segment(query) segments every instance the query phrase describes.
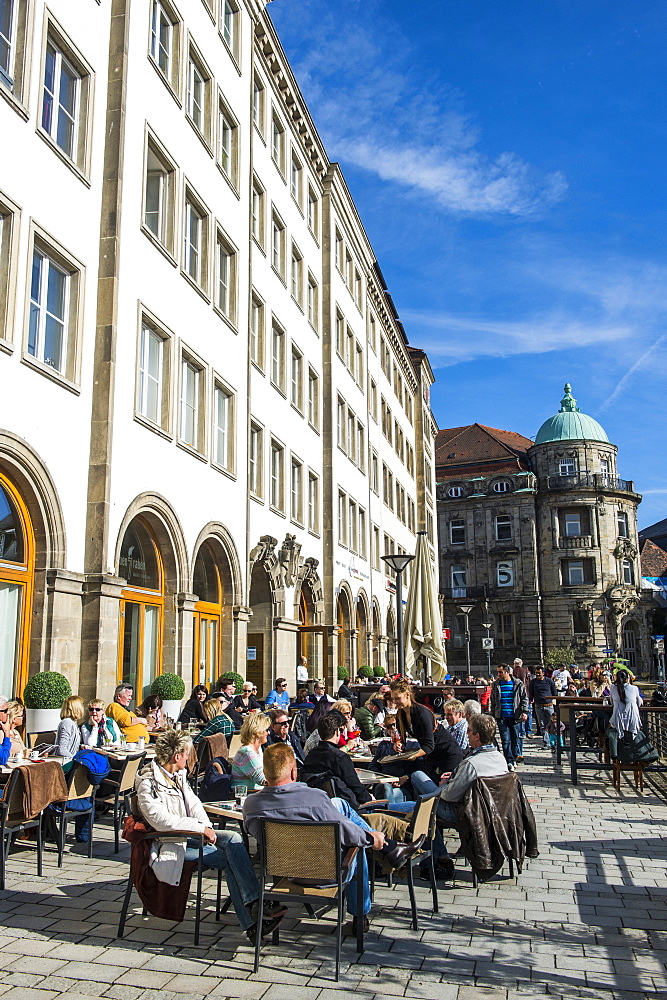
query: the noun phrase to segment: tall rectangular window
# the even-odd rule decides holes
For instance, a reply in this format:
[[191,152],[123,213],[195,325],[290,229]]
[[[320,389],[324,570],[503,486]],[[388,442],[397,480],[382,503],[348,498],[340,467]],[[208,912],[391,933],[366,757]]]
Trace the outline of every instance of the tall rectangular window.
[[337,228],[335,234],[335,263],[338,270],[342,273],[343,267],[344,247],[343,238],[339,230]]
[[144,223],[146,227],[166,249],[173,250],[174,179],[175,173],[173,166],[157,149],[153,141],[149,140],[147,148],[144,196]]
[[213,433],[213,461],[222,468],[231,471],[233,467],[233,395],[221,385],[216,385],[214,390],[213,411],[214,420]]
[[380,555],[380,531],[379,527],[373,524],[372,527],[371,550],[371,565],[374,570],[378,570],[381,568]]
[[451,567],[451,580],[452,596],[454,599],[466,596],[467,578],[466,570],[464,566],[459,564]]
[[303,261],[299,252],[295,246],[292,246],[291,261],[291,294],[293,299],[300,305],[302,305],[303,269]]
[[512,520],[510,515],[498,515],[495,519],[496,540],[510,540],[512,537]]
[[188,62],[187,91],[187,114],[199,132],[204,133],[205,100],[205,77],[202,69],[191,53]]
[[252,198],[252,234],[254,238],[262,248],[264,245],[264,191],[256,179],[253,181]]
[[15,0],[0,0],[0,81],[13,92],[14,86],[14,70],[16,39],[17,4]]
[[567,583],[571,585],[584,584],[584,564],[583,560],[570,560],[567,565]]
[[139,413],[157,425],[162,425],[162,398],[163,358],[164,342],[162,337],[145,324],[142,324],[141,331],[139,359],[139,379],[137,408]]
[[284,392],[285,370],[285,335],[281,328],[274,325],[272,329],[271,356],[271,381],[277,388]]
[[291,161],[290,180],[290,189],[291,195],[295,202],[300,206],[302,201],[302,165],[293,153]]
[[262,135],[264,132],[264,118],[265,96],[265,89],[260,79],[255,77],[253,83],[253,122]]
[[619,538],[629,538],[629,526],[627,513],[622,511],[617,511],[617,533]]
[[363,472],[365,468],[365,433],[363,424],[357,421],[356,434],[356,463]]
[[357,508],[356,502],[349,498],[348,505],[348,546],[351,551],[356,552],[358,547],[358,531]]
[[272,141],[271,148],[272,159],[282,174],[284,175],[285,132],[282,124],[274,112],[272,119],[271,137]]
[[354,413],[348,409],[347,414],[347,432],[346,451],[349,458],[354,462],[356,459],[356,446],[355,431],[356,419]]
[[308,376],[308,422],[315,429],[319,429],[319,377],[313,369],[309,369]]
[[283,483],[284,473],[284,448],[273,440],[271,444],[270,465],[270,503],[276,510],[283,510],[284,504],[283,498],[284,494],[284,487]]
[[202,285],[204,245],[204,216],[190,198],[186,196],[185,209],[184,232],[184,251],[183,266],[184,270],[196,284]]
[[309,187],[308,192],[307,215],[307,220],[308,228],[314,236],[317,236],[318,230],[318,199],[316,193]]
[[301,524],[303,523],[303,469],[302,463],[293,457],[291,461],[290,504],[291,520]]
[[344,319],[341,313],[337,311],[336,316],[336,346],[337,352],[343,360],[345,356],[345,346],[346,342],[345,323]]
[[371,489],[377,494],[379,494],[379,460],[378,455],[375,450],[371,450],[370,463],[370,481]]
[[303,409],[303,356],[293,344],[291,356],[291,369],[290,396],[292,405],[300,411]]
[[183,357],[181,364],[180,408],[179,431],[179,437],[186,444],[196,449],[199,445],[199,435],[198,431],[199,417],[198,409],[199,399],[199,380],[202,372],[189,360]]
[[354,374],[355,380],[360,387],[363,386],[364,378],[364,366],[363,347],[356,341],[355,350],[355,359]]
[[338,497],[338,543],[344,546],[347,544],[347,499],[344,493],[339,490]]
[[153,0],[151,22],[151,31],[150,50],[152,58],[167,79],[171,79],[173,55],[174,27],[171,17],[164,4],[159,0]]
[[319,532],[319,479],[315,473],[309,472],[308,483],[308,530],[315,533]]
[[238,136],[238,126],[224,103],[220,99],[218,109],[218,163],[225,177],[235,186],[237,181],[237,158]]
[[225,42],[232,53],[236,58],[238,55],[238,23],[239,9],[234,0],[222,0],[220,11],[220,32]]
[[284,225],[275,212],[272,217],[272,233],[271,256],[271,262],[275,271],[284,279],[285,249],[285,229]]
[[236,253],[220,233],[217,238],[216,255],[216,304],[219,312],[234,324],[236,319]]
[[68,344],[68,322],[70,283],[70,275],[43,250],[35,246],[32,263],[30,312],[28,346],[28,353],[48,366],[61,373],[65,372]]
[[377,386],[372,376],[369,380],[369,411],[372,418],[377,422]]
[[561,459],[559,465],[560,463],[560,475],[565,476],[574,475],[576,471],[575,462],[574,458],[569,458],[565,459]]
[[252,296],[250,319],[250,358],[260,369],[264,370],[264,303],[255,295]]
[[73,160],[77,160],[77,139],[79,130],[80,90],[81,77],[73,65],[51,38],[47,43],[45,62],[41,120],[41,126],[63,152]]
[[463,519],[454,519],[449,523],[450,533],[450,544],[454,545],[465,544],[466,539],[465,522]]
[[310,324],[316,331],[318,327],[318,314],[319,310],[318,299],[318,286],[313,276],[309,273],[307,287],[307,317]]
[[261,497],[263,489],[262,474],[262,443],[263,437],[262,432],[262,428],[255,423],[251,423],[249,441],[249,486],[250,492],[256,496]]
[[565,535],[568,537],[573,537],[581,535],[581,518],[579,513],[565,513],[564,517],[565,531]]
[[346,406],[344,401],[338,396],[337,407],[337,443],[338,447],[345,451],[345,434]]

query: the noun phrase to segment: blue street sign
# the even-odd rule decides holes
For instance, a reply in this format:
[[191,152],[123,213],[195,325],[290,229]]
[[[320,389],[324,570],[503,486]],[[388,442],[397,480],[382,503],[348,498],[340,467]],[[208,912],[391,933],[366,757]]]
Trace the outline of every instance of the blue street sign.
[[660,641],[665,639],[665,635],[652,635],[651,638],[656,641]]
[[615,650],[613,649],[603,649],[602,652],[607,655],[613,655],[615,652]]

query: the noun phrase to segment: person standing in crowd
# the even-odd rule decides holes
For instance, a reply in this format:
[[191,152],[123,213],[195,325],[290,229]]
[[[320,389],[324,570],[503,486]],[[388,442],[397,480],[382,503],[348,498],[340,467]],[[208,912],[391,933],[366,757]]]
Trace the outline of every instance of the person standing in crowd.
[[271,708],[281,708],[284,710],[288,710],[290,702],[290,697],[288,691],[288,683],[285,678],[280,677],[276,679],[275,686],[267,695],[265,703],[265,707],[267,710]]
[[551,677],[555,685],[558,692],[564,691],[566,688],[568,683],[572,680],[572,676],[568,668],[564,667],[556,667],[553,671]]
[[520,724],[527,720],[528,696],[523,682],[512,677],[511,670],[508,664],[501,664],[498,668],[497,679],[493,684],[490,703],[490,713],[497,721],[504,753],[509,770],[514,770],[517,762],[522,760],[520,736]]
[[307,686],[309,679],[308,661],[306,656],[300,656],[296,668],[296,677],[297,687],[305,685]]
[[616,759],[618,755],[618,741],[627,733],[634,737],[641,730],[641,722],[639,709],[644,702],[638,687],[630,682],[630,672],[624,669],[619,669],[615,674],[615,682],[611,689],[611,699],[613,708],[607,732],[611,759]]
[[542,735],[544,749],[551,749],[548,728],[554,713],[555,699],[557,695],[555,684],[551,678],[546,677],[543,667],[539,666],[535,670],[535,676],[530,683],[529,692],[529,699],[534,706],[537,719]]
[[116,686],[113,702],[108,705],[106,711],[107,716],[113,719],[128,742],[136,742],[142,737],[146,738],[148,731],[148,720],[130,712],[129,708],[133,695],[133,688],[131,684],[125,682]]
[[[525,666],[522,659],[518,657],[514,659],[512,673],[514,677],[522,681],[527,692],[533,676],[529,668]],[[527,736],[532,737],[532,707],[529,700],[528,711],[528,717],[525,723],[522,723],[522,737]],[[521,747],[521,753],[523,753],[523,744]]]

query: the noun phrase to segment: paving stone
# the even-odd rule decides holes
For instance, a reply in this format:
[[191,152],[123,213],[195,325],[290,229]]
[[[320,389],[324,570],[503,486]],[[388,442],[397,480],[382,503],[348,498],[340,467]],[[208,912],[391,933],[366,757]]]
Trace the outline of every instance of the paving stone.
[[264,996],[269,988],[270,983],[250,982],[246,980],[225,978],[216,985],[209,995],[211,997],[241,998],[241,1000],[261,1000]]

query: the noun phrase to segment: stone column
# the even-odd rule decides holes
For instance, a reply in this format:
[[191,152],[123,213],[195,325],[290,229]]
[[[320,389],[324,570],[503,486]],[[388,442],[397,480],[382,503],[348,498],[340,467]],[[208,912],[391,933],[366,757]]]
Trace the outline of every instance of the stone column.
[[[250,608],[238,605],[232,608],[233,621],[231,649],[229,653],[229,661],[232,665],[231,668],[245,678],[247,666],[247,645],[248,623],[253,615]],[[225,655],[225,648],[223,643],[223,658]]]
[[323,679],[325,682],[330,693],[338,689],[337,671],[338,649],[338,644],[342,639],[342,633],[339,625],[332,625],[324,626],[323,633],[323,639],[325,648],[326,668]]
[[278,676],[285,677],[288,683],[289,694],[296,693],[297,634],[300,626],[300,621],[283,617],[273,617],[273,675],[271,679],[272,684]]
[[44,661],[46,669],[61,672],[70,682],[73,691],[78,692],[80,684],[79,671],[81,660],[82,614],[82,599],[85,575],[60,569],[50,569],[46,573],[47,593],[45,640],[46,646]]
[[83,614],[81,640],[81,666],[79,674],[79,694],[85,698],[97,696],[107,701],[112,701],[118,675],[118,659],[120,624],[119,604],[126,581],[118,577],[102,574],[87,575],[83,588]]
[[194,671],[195,631],[195,605],[198,600],[197,595],[182,592],[176,595],[177,611],[177,640],[176,647],[178,651],[178,659],[176,671],[184,680],[188,691],[192,677],[198,677],[198,672]]

